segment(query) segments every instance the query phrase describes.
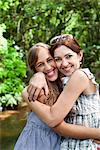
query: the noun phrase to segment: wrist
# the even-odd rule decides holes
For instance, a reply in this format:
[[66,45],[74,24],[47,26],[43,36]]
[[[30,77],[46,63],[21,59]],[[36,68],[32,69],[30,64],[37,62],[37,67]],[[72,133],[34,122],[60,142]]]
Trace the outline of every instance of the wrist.
[[40,79],[41,80],[45,79],[45,77],[44,73],[40,72],[36,72],[38,73],[35,73],[32,77],[29,82],[29,84],[34,83],[34,81]]

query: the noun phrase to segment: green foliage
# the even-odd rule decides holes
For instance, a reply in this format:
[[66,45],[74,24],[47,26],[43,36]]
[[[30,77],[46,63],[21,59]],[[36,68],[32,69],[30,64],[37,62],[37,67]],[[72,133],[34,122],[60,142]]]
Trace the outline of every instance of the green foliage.
[[13,106],[18,104],[18,102],[21,102],[21,96],[18,95],[20,94],[16,94],[13,96],[10,94],[4,94],[6,95],[1,97],[0,106],[4,107],[11,106],[13,109]]
[[[0,105],[3,106],[10,106],[17,105],[20,101],[20,97],[18,96],[22,90],[24,85],[23,81],[22,80],[26,75],[26,66],[24,62],[22,61],[22,57],[21,53],[18,53],[16,49],[12,47],[12,45],[10,41],[9,41],[7,46],[7,41],[3,36],[2,34],[1,34],[0,39],[1,40],[0,43]],[[0,30],[1,33],[5,30],[3,29],[4,26],[0,26],[2,30]]]
[[[100,45],[99,41],[100,37],[100,31],[99,27],[100,17],[100,9],[99,0],[3,0],[5,1],[0,0],[0,24],[4,23],[6,26],[6,34],[4,31],[4,37],[12,41],[15,41],[15,44],[21,49],[20,53],[23,54],[25,61],[26,59],[26,55],[28,48],[34,44],[34,43],[41,42],[49,43],[49,40],[56,35],[58,35],[64,33],[69,33],[74,35],[78,40],[85,53],[85,62],[84,66],[90,68],[92,72],[96,75],[98,81],[100,84],[100,72],[99,68],[100,64]],[[3,71],[4,68],[2,66],[1,72],[5,72],[1,76],[5,77],[7,73],[10,76],[14,76],[12,72],[8,73]],[[9,61],[10,66],[9,65],[7,66],[13,68],[13,64]],[[5,64],[8,63],[6,59]],[[11,48],[13,46],[10,46],[10,50]],[[16,68],[19,69],[20,71],[20,68]]]

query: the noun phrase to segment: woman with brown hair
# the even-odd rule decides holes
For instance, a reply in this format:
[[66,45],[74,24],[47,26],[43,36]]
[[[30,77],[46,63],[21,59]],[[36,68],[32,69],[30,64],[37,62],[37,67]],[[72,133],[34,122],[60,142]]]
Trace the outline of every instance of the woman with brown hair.
[[[26,90],[23,94],[24,98],[33,111],[50,127],[54,127],[60,124],[63,120],[66,117],[66,121],[73,124],[78,124],[83,125],[87,127],[98,128],[100,127],[100,101],[99,96],[98,85],[95,81],[93,74],[88,70],[90,69],[81,68],[80,64],[82,63],[83,55],[83,53],[78,43],[74,37],[72,36],[66,35],[62,35],[64,36],[59,36],[53,39],[51,43],[52,45],[51,49],[54,53],[54,57],[57,65],[57,67],[59,70],[64,76],[63,80],[66,85],[65,86],[62,92],[55,103],[51,106],[47,106],[35,100],[34,102],[32,101],[29,102],[28,98],[29,96]],[[69,137],[68,137],[63,140],[63,141],[61,145],[61,150],[66,150],[64,149],[72,150],[76,150],[81,149],[79,150],[88,149],[95,150],[97,146],[91,139],[83,140],[74,139]],[[98,133],[97,137],[100,141],[100,133]],[[65,136],[67,136],[66,133],[65,131]],[[74,133],[73,136],[75,136]]]

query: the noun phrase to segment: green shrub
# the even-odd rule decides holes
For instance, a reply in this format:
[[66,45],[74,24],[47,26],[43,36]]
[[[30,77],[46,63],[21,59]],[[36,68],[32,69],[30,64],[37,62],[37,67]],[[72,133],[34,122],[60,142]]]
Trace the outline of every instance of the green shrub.
[[13,106],[18,104],[21,100],[20,94],[23,88],[24,84],[23,79],[26,75],[26,65],[24,61],[23,63],[23,59],[22,61],[23,56],[20,50],[18,53],[17,49],[16,49],[12,46],[12,42],[10,41],[6,42],[8,41],[3,37],[3,32],[5,31],[5,27],[3,23],[1,26],[0,24],[0,106],[6,107],[9,106],[13,107]]

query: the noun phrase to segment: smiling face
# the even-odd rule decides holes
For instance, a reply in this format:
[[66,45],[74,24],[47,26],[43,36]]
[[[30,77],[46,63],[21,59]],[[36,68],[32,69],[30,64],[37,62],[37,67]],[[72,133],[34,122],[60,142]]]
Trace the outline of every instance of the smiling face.
[[71,49],[64,45],[62,45],[60,46],[54,50],[54,56],[57,66],[58,70],[63,74],[66,76],[71,76],[74,71],[79,68],[80,68],[80,61],[82,60],[83,54],[81,50],[79,53],[77,53],[75,52],[71,50]]
[[43,72],[46,76],[46,78],[50,81],[55,81],[56,80],[58,76],[58,72],[55,61],[54,60],[50,54],[48,49],[44,48],[45,47],[40,47],[38,51],[38,58],[35,65],[35,70],[38,72]]

